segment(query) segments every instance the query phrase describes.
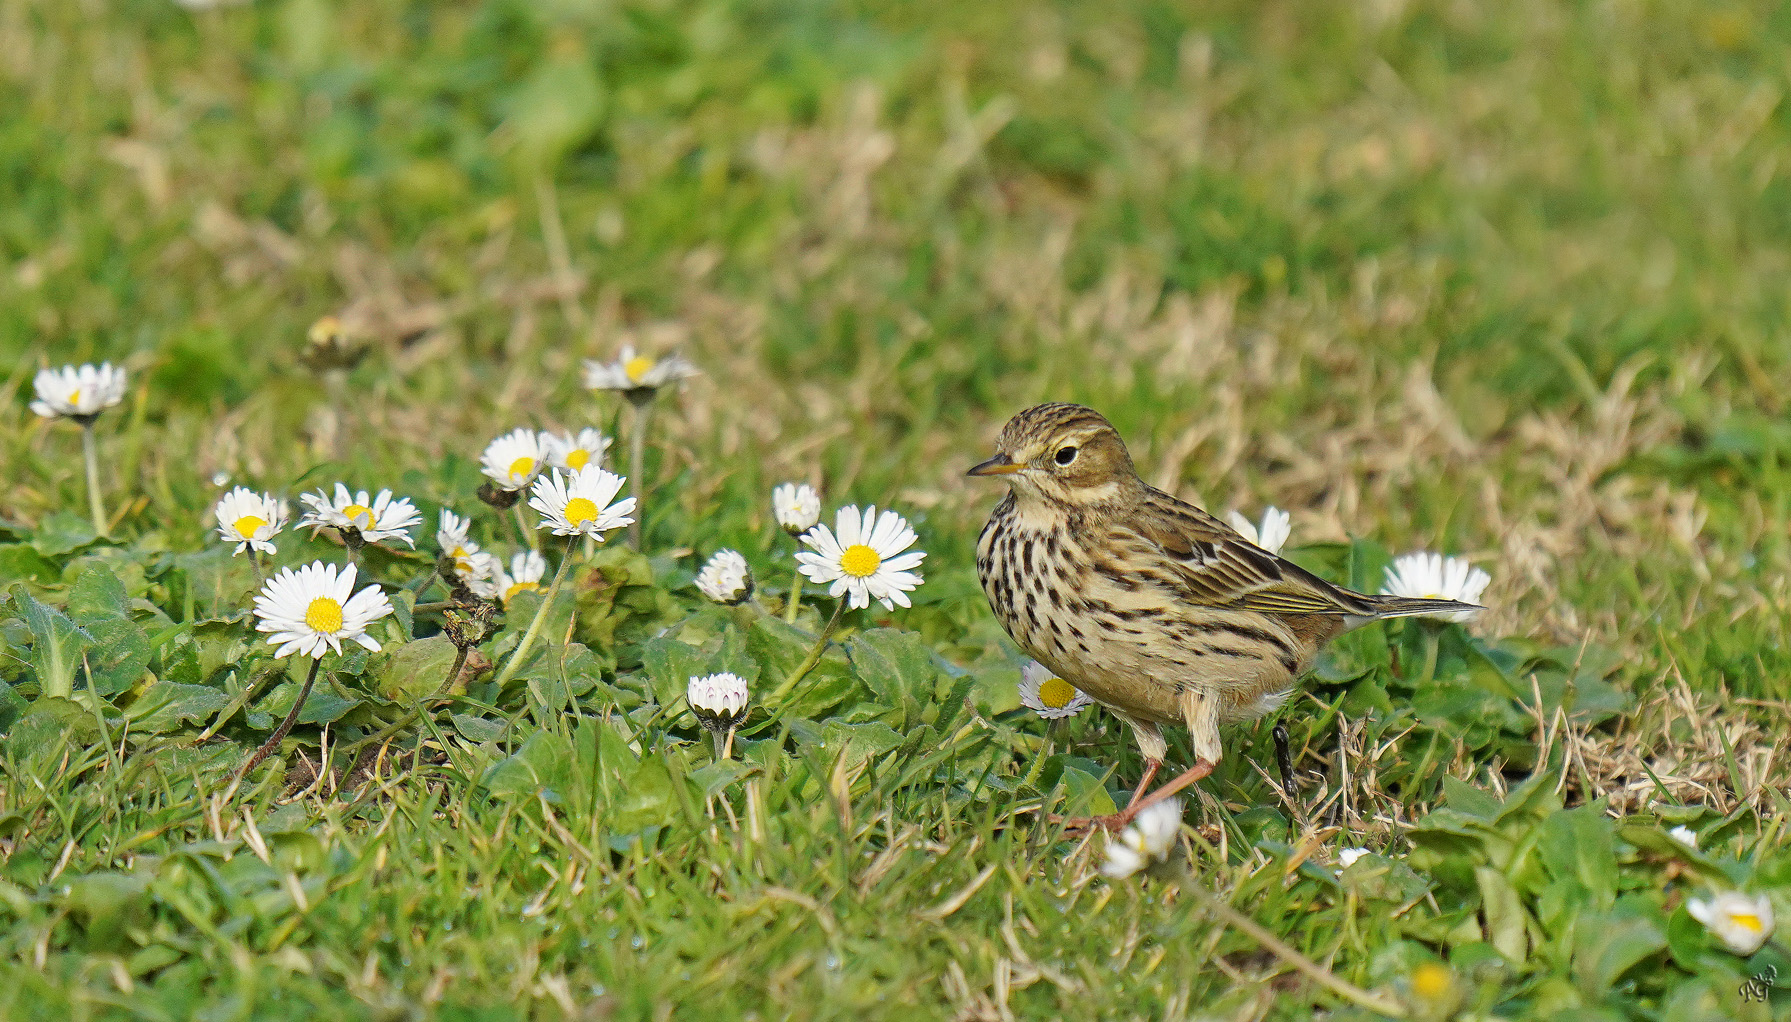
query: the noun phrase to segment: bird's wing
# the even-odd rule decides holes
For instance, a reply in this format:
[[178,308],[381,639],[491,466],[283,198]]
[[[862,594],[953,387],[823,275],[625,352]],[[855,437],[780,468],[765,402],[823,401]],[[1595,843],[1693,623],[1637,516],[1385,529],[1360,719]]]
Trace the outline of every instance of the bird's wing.
[[1185,601],[1218,609],[1283,614],[1362,614],[1372,610],[1367,599],[1331,584],[1288,561],[1258,547],[1212,515],[1155,490],[1135,512],[1110,522],[1116,547],[1133,549],[1125,561],[1157,575],[1157,581],[1168,583]]

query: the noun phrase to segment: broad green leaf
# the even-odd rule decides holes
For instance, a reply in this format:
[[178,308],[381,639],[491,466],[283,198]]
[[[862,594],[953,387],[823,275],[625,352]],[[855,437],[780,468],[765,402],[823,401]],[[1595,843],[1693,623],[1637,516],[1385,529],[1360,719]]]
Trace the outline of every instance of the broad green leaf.
[[494,764],[485,774],[483,782],[491,795],[502,798],[531,797],[538,792],[550,792],[556,802],[567,787],[572,774],[573,749],[564,736],[550,731],[537,731],[527,737],[514,754]]
[[896,712],[892,720],[903,731],[919,723],[920,715],[932,701],[938,672],[926,642],[918,634],[891,629],[874,629],[852,637],[847,644],[848,655],[860,679],[868,686],[878,702]]
[[93,564],[79,578],[70,592],[67,608],[68,616],[94,639],[93,646],[87,653],[86,662],[96,689],[105,697],[128,689],[141,678],[150,661],[149,639],[130,617],[125,586],[107,565]]
[[99,730],[90,710],[70,699],[54,697],[41,697],[32,703],[28,712],[14,723],[7,739],[7,748],[27,758],[45,753],[59,754],[71,744],[83,745],[99,738]]
[[156,734],[178,731],[187,723],[202,724],[210,720],[211,716],[228,705],[229,699],[223,691],[206,686],[160,681],[147,687],[124,712],[132,731]]
[[1595,899],[1588,908],[1607,911],[1615,901],[1619,879],[1612,822],[1599,808],[1587,806],[1552,814],[1541,824],[1538,849],[1543,866],[1554,876],[1575,878]]
[[94,953],[132,951],[139,945],[127,935],[133,932],[141,933],[152,914],[152,901],[148,894],[149,878],[133,873],[102,871],[76,877],[68,882],[59,899],[82,925],[86,938],[85,950]]
[[1451,776],[1445,776],[1443,783],[1445,801],[1450,809],[1487,822],[1494,820],[1502,808],[1500,800],[1492,794]]
[[1583,913],[1574,931],[1573,972],[1589,997],[1600,998],[1615,985],[1625,972],[1668,947],[1665,922],[1656,906],[1639,897],[1631,896],[1624,899],[1615,911],[1608,913]]
[[16,543],[0,545],[0,579],[24,580],[43,585],[52,583],[61,576],[55,564],[42,556],[30,545]]
[[410,701],[425,698],[441,688],[457,656],[457,647],[444,635],[436,635],[383,650],[374,658],[371,676],[374,691],[384,699]]
[[21,582],[12,588],[12,598],[15,606],[31,631],[33,639],[30,661],[44,693],[49,696],[69,696],[73,690],[73,681],[83,653],[93,646],[93,638],[61,612],[36,601]]
[[98,538],[91,523],[86,517],[63,509],[48,515],[40,522],[31,539],[31,544],[44,558],[55,558],[95,542]]
[[1485,925],[1487,942],[1513,963],[1523,962],[1528,952],[1527,916],[1518,893],[1501,871],[1489,866],[1479,866],[1474,871],[1481,898],[1481,909]]

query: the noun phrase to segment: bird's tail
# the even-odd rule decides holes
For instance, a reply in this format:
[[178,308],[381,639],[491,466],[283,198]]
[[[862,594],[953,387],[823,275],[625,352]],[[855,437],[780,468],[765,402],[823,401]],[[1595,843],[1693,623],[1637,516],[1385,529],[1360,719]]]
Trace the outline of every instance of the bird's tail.
[[1445,599],[1390,596],[1371,596],[1361,594],[1371,605],[1370,613],[1345,615],[1346,627],[1353,628],[1372,621],[1399,617],[1430,616],[1448,620],[1466,620],[1485,608],[1478,605]]

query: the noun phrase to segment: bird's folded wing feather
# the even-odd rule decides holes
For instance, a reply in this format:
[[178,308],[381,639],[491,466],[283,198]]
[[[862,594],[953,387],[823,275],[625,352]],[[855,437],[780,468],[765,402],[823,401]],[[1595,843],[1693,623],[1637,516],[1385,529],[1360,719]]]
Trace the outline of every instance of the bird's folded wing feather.
[[1253,544],[1225,524],[1202,510],[1176,501],[1172,504],[1158,501],[1113,524],[1117,545],[1138,547],[1146,559],[1157,562],[1180,596],[1189,602],[1218,609],[1283,614],[1325,613],[1364,614],[1368,602]]

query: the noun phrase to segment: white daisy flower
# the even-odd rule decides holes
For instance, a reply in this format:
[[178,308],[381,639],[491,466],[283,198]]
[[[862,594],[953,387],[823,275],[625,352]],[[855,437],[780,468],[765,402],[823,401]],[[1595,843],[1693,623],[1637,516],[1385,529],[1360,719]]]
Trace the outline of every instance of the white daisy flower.
[[815,583],[833,583],[828,593],[835,599],[849,592],[851,608],[867,608],[872,598],[882,602],[886,609],[912,606],[906,594],[924,581],[916,569],[926,555],[921,550],[902,553],[918,539],[902,515],[886,510],[879,518],[874,504],[861,512],[855,505],[838,510],[834,531],[819,524],[802,535],[801,540],[816,552],[800,551],[796,556],[803,574]]
[[90,364],[64,366],[60,370],[42,369],[34,377],[36,399],[29,404],[32,411],[44,418],[71,417],[83,420],[120,403],[124,398],[128,385],[125,369],[106,362],[97,367]]
[[471,520],[462,518],[445,508],[440,511],[438,529],[436,536],[441,552],[455,561],[457,570],[465,574],[473,569],[472,557],[480,552],[480,546],[468,537]]
[[753,580],[749,565],[741,554],[731,549],[722,549],[710,558],[696,576],[695,584],[706,597],[715,602],[730,605],[740,604],[750,597],[753,591]]
[[799,535],[818,523],[821,511],[820,495],[808,484],[786,483],[775,487],[772,496],[774,514],[779,525],[790,534]]
[[602,533],[631,524],[637,498],[629,497],[611,503],[625,482],[625,478],[600,468],[589,468],[573,472],[565,479],[557,468],[550,476],[541,477],[534,483],[530,505],[544,517],[537,528],[550,528],[558,536],[584,535],[604,539]]
[[632,345],[623,345],[616,361],[608,363],[592,360],[585,360],[585,386],[589,389],[599,389],[621,391],[653,391],[669,383],[697,375],[698,371],[690,362],[674,353],[660,359],[637,353]]
[[1291,534],[1291,518],[1289,513],[1270,505],[1265,509],[1260,527],[1236,511],[1229,512],[1228,521],[1234,529],[1251,543],[1273,554],[1278,554]]
[[1770,901],[1764,894],[1752,896],[1729,890],[1718,894],[1708,901],[1696,898],[1689,899],[1686,904],[1687,911],[1725,944],[1727,948],[1736,955],[1747,957],[1758,951],[1773,934],[1775,926],[1774,912]]
[[544,557],[538,552],[529,549],[512,556],[508,572],[504,568],[501,559],[491,558],[493,570],[491,586],[495,594],[506,606],[518,595],[524,592],[537,592],[541,590],[541,580],[545,576],[547,565]]
[[[1464,559],[1427,552],[1418,552],[1401,555],[1386,570],[1381,595],[1452,600],[1467,603],[1478,603],[1482,594],[1491,581],[1490,576]],[[1475,612],[1464,611],[1429,615],[1444,620],[1469,620]]]
[[687,702],[701,723],[711,730],[724,730],[736,726],[745,718],[750,699],[748,683],[736,674],[724,672],[705,676],[690,676],[687,688]]
[[485,449],[481,458],[481,469],[502,490],[517,491],[527,487],[539,474],[544,465],[544,453],[539,434],[527,428],[519,428],[493,440]]
[[1369,853],[1368,849],[1361,847],[1353,847],[1340,850],[1337,855],[1338,872],[1345,870],[1361,858]]
[[288,507],[285,501],[268,494],[260,494],[239,485],[220,499],[214,510],[219,535],[223,541],[236,543],[235,553],[241,553],[248,548],[271,555],[277,551],[271,539],[282,531],[288,516]]
[[330,650],[340,654],[343,640],[355,642],[372,651],[378,651],[381,645],[364,631],[372,622],[393,612],[389,600],[376,584],[352,593],[357,571],[353,564],[340,568],[319,561],[295,571],[285,567],[264,585],[254,602],[258,631],[272,633],[267,642],[278,646],[274,657],[283,658],[295,652],[318,659]]
[[575,435],[568,433],[555,434],[543,430],[539,435],[540,446],[549,465],[569,471],[576,471],[601,465],[613,440],[599,430],[586,426]]
[[408,530],[421,522],[421,515],[406,497],[394,499],[390,490],[383,489],[371,500],[366,490],[351,493],[344,484],[337,482],[333,496],[320,489],[316,494],[302,494],[300,499],[309,509],[299,518],[298,527],[312,527],[313,534],[325,527],[356,531],[364,542],[377,543],[387,539],[398,539],[414,549],[415,543]]
[[1106,860],[1101,868],[1104,874],[1116,880],[1128,877],[1147,866],[1153,861],[1167,858],[1179,833],[1182,815],[1182,799],[1172,798],[1147,806],[1118,836],[1109,838],[1106,847]]
[[1699,846],[1699,836],[1696,832],[1685,826],[1681,825],[1671,828],[1668,832],[1668,837],[1693,850],[1697,850]]
[[501,559],[487,552],[475,551],[469,555],[464,566],[457,565],[461,581],[474,596],[487,600],[501,599],[507,577],[503,569]]
[[1058,719],[1076,714],[1093,702],[1089,697],[1069,683],[1053,675],[1049,669],[1035,661],[1029,661],[1022,669],[1019,685],[1019,695],[1022,705],[1046,719]]

